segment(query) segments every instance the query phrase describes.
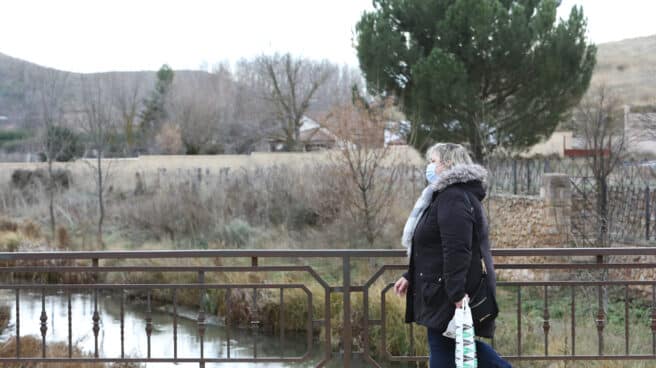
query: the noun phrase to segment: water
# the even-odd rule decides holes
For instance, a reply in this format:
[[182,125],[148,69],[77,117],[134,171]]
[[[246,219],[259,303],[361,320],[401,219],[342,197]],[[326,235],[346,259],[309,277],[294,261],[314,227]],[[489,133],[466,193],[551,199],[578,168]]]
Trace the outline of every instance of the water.
[[[230,358],[252,358],[255,338],[257,341],[257,357],[280,357],[282,353],[286,357],[299,357],[307,350],[306,334],[285,333],[285,340],[281,342],[278,336],[261,333],[255,333],[251,330],[230,328]],[[120,335],[120,299],[110,295],[100,295],[98,299],[98,309],[100,314],[98,341],[99,356],[109,358],[120,357],[121,352]],[[94,308],[93,296],[86,294],[72,294],[71,299],[72,321],[72,343],[85,352],[93,354],[95,345],[92,319]],[[125,357],[136,358],[147,357],[146,313],[148,308],[143,303],[125,302]],[[151,336],[151,357],[156,358],[173,358],[173,317],[170,306],[153,307],[152,316],[153,330]],[[46,295],[45,308],[48,317],[46,338],[48,342],[68,342],[68,311],[67,298],[65,294]],[[197,311],[178,307],[178,358],[197,358],[200,354],[200,340],[198,336]],[[20,292],[20,336],[34,335],[40,338],[41,293]],[[205,358],[227,357],[227,330],[219,319],[213,316],[207,316],[204,349]],[[319,341],[313,341],[313,360],[300,364],[278,363],[242,363],[206,364],[207,367],[313,367],[321,358],[322,350],[318,347]],[[15,295],[11,293],[0,294],[0,303],[7,305],[11,308],[9,327],[0,336],[0,340],[4,342],[15,333]],[[198,367],[198,363],[146,363],[145,367]],[[340,360],[336,357],[333,361]]]

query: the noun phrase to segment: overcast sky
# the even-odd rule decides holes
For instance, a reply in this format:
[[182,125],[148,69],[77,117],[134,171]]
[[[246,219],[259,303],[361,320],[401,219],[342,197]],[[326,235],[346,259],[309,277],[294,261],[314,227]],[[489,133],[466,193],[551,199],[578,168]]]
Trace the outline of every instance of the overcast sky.
[[[260,53],[285,52],[312,58],[326,58],[334,62],[358,65],[352,43],[353,29],[362,12],[372,8],[370,0],[0,0],[0,52],[50,67],[77,72],[91,72],[117,70],[154,70],[166,62],[175,69],[197,69],[203,62],[209,65],[225,60],[232,62],[242,57],[251,57]],[[656,0],[564,0],[559,12],[564,18],[574,4],[583,5],[589,24],[589,37],[595,44],[629,38],[656,34],[656,23],[652,20],[656,11]]]

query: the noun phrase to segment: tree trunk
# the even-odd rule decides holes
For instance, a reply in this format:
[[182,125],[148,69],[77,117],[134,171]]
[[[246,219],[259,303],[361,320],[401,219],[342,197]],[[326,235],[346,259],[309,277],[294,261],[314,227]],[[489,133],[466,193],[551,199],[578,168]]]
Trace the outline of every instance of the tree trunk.
[[[368,189],[361,187],[360,192],[363,205],[364,215],[364,226],[365,236],[367,240],[369,247],[372,248],[374,244],[375,238],[375,230],[374,228],[371,210],[369,203]],[[362,182],[361,185],[364,184],[365,177],[361,177]]]
[[98,225],[97,232],[97,241],[99,246],[104,250],[104,245],[102,236],[102,232],[105,213],[104,212],[103,189],[103,180],[102,163],[101,158],[102,154],[99,149],[97,161],[98,187],[99,213]]
[[54,208],[54,192],[53,165],[52,159],[49,153],[48,160],[48,185],[47,189],[49,205],[48,206],[50,221],[50,226],[51,234],[53,241],[56,237],[56,228]]
[[476,124],[470,124],[470,128],[472,129],[472,133],[470,135],[470,142],[472,154],[473,154],[473,158],[476,163],[483,164],[485,163],[485,156],[483,150],[483,145],[479,137],[476,133]]
[[597,246],[604,247],[609,246],[608,221],[608,191],[607,178],[603,177],[597,177],[597,212],[598,216],[597,235]]

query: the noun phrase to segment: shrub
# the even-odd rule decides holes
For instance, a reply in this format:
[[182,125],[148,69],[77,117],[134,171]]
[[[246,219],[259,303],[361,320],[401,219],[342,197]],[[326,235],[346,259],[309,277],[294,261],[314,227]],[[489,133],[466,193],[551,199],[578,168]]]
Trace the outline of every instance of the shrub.
[[2,218],[0,218],[0,231],[3,231],[16,232],[18,228],[18,225],[14,222],[8,219]]
[[[21,169],[17,169],[13,171],[11,178],[11,183],[13,187],[24,191],[32,191],[38,188],[47,186],[49,180],[48,177],[48,171],[44,169],[27,170]],[[60,189],[68,189],[72,183],[72,174],[69,170],[61,169],[53,169],[52,176],[53,174],[53,181],[56,188]]]
[[[84,149],[80,135],[70,129],[65,127],[52,126],[48,129],[46,138],[51,148],[51,152],[55,154],[54,161],[65,162],[71,161],[83,155]],[[47,152],[42,152],[39,154],[41,161],[47,161]]]
[[21,243],[21,239],[20,235],[14,232],[2,232],[0,235],[0,251],[5,252],[15,252],[19,250]]
[[204,237],[211,233],[215,226],[216,220],[207,205],[206,201],[185,182],[177,186],[171,186],[168,190],[164,189],[149,197],[140,196],[143,200],[133,201],[123,210],[127,213],[120,217],[126,221],[126,225],[140,229],[140,232],[149,232],[158,239],[168,237],[172,242],[184,237],[189,237],[193,239],[198,239]]
[[250,243],[253,238],[257,235],[258,231],[247,222],[240,219],[232,219],[229,223],[224,225],[219,234],[220,239],[227,245],[232,245],[238,247],[243,247]]
[[0,131],[0,148],[8,148],[6,147],[15,143],[15,142],[23,140],[29,137],[30,135],[29,131],[25,130],[13,129],[15,130],[8,130]]
[[30,239],[36,239],[41,237],[41,235],[40,226],[34,222],[30,220],[27,220],[21,224],[20,229],[21,233],[25,236]]
[[157,145],[162,153],[167,154],[180,154],[184,151],[184,147],[180,130],[179,128],[171,124],[165,124],[161,129],[159,133],[156,138]]

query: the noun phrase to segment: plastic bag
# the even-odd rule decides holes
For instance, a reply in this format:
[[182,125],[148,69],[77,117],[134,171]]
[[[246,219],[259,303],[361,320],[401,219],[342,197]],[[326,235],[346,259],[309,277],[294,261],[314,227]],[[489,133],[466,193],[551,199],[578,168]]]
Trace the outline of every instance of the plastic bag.
[[474,336],[475,336],[471,311],[468,303],[469,301],[466,296],[463,300],[462,308],[456,308],[454,317],[455,329],[455,338],[456,342],[455,349],[455,358],[456,368],[477,368],[477,363],[476,348]]
[[456,327],[455,314],[454,316],[450,321],[448,325],[446,330],[443,332],[443,336],[451,339],[455,339],[456,337]]

